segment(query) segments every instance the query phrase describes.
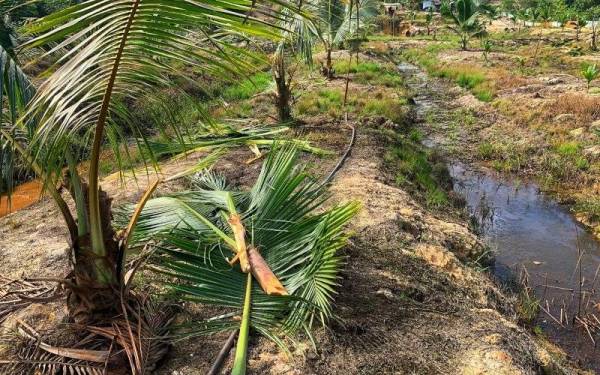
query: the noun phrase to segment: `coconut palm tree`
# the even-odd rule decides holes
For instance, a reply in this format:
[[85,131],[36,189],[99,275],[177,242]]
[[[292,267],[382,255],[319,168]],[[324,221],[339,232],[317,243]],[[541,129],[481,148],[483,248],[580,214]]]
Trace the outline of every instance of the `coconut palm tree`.
[[447,2],[443,2],[441,11],[443,15],[453,21],[454,26],[449,26],[450,29],[460,36],[461,44],[461,48],[465,51],[468,47],[468,43],[471,38],[477,36],[481,36],[485,31],[485,26],[481,23],[481,18],[493,15],[494,11],[493,7],[481,0],[454,0]]
[[338,273],[343,261],[338,252],[347,241],[342,229],[358,210],[358,203],[347,203],[323,210],[323,205],[329,196],[327,188],[312,180],[296,163],[298,152],[294,147],[278,147],[267,158],[254,186],[247,192],[230,187],[223,177],[205,171],[194,179],[193,190],[150,200],[142,212],[133,238],[136,243],[143,244],[150,238],[161,241],[155,248],[159,256],[157,270],[167,275],[166,284],[183,298],[204,305],[217,306],[216,315],[195,323],[188,335],[206,335],[221,332],[240,332],[232,374],[240,375],[245,373],[249,330],[253,330],[285,348],[282,339],[302,329],[308,330],[316,321],[325,324],[333,314],[331,305],[338,281]]
[[[89,0],[43,18],[27,28],[33,37],[27,44],[27,48],[52,45],[48,54],[68,50],[67,54],[59,58],[53,73],[42,85],[29,103],[29,110],[19,123],[22,129],[34,121],[36,125],[31,144],[23,152],[44,181],[48,191],[53,192],[63,176],[63,167],[69,166],[67,185],[76,202],[76,216],[70,211],[59,194],[53,194],[69,227],[74,262],[69,303],[70,316],[78,322],[89,322],[112,317],[121,297],[118,292],[122,287],[124,262],[129,230],[117,235],[111,225],[111,198],[99,187],[99,157],[108,136],[122,136],[122,125],[135,127],[123,114],[122,100],[133,97],[150,88],[167,84],[166,73],[175,73],[177,64],[194,64],[210,72],[224,70],[234,76],[240,76],[256,62],[248,52],[235,46],[231,40],[219,36],[235,34],[276,37],[271,18],[253,16],[254,2],[250,0],[218,1],[209,3],[187,0]],[[86,179],[79,175],[75,164],[84,159],[90,160]],[[13,139],[12,146],[23,148]],[[278,1],[275,8],[282,8]],[[198,37],[198,31],[206,37]],[[133,219],[130,228],[136,224]]]
[[[314,22],[306,17],[301,13],[288,10],[284,10],[278,26],[282,29],[281,38],[274,53],[271,58],[271,68],[276,88],[275,98],[278,115],[278,120],[282,123],[287,123],[292,121],[292,113],[290,104],[292,99],[292,86],[295,66],[290,68],[289,60],[296,60],[303,61],[308,65],[312,65],[312,53],[314,45],[314,40],[317,33]],[[310,8],[310,3],[306,4],[299,0],[298,6],[304,6],[303,9]]]
[[316,13],[317,17],[316,24],[316,30],[319,38],[326,52],[326,62],[322,73],[329,79],[333,78],[332,52],[336,42],[337,37],[343,23],[345,15],[345,4],[340,0],[319,0],[316,4]]
[[585,79],[587,83],[587,89],[589,93],[589,91],[591,86],[591,82],[596,79],[600,75],[600,71],[597,66],[596,64],[589,64],[582,70],[581,74]]

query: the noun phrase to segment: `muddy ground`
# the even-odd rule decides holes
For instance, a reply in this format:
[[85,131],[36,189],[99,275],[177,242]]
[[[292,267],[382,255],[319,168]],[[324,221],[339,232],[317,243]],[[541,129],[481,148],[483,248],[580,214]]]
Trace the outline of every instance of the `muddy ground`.
[[[384,154],[395,143],[389,132],[406,132],[405,128],[386,121],[359,121],[351,115],[350,120],[357,130],[357,140],[350,156],[333,181],[331,203],[350,200],[362,201],[363,208],[348,228],[353,234],[345,252],[348,264],[342,275],[340,292],[335,302],[336,319],[328,327],[317,330],[315,351],[306,337],[300,337],[292,348],[293,356],[288,358],[273,344],[262,338],[252,338],[248,371],[255,374],[564,374],[579,373],[568,361],[563,353],[521,327],[515,309],[515,300],[493,283],[480,264],[475,261],[487,250],[469,227],[467,219],[459,207],[443,212],[428,208],[410,192],[397,186],[393,172],[384,165]],[[5,277],[60,276],[68,271],[66,231],[54,206],[46,199],[28,208],[0,219],[0,271]],[[225,339],[224,335],[177,342],[158,373],[166,375],[193,375],[206,373]],[[318,178],[330,171],[349,143],[350,132],[342,121],[322,118],[307,118],[303,134],[318,146],[335,151],[335,156],[325,158],[303,157]],[[250,150],[238,150],[220,162],[215,167],[243,186],[251,185],[260,168],[259,163],[245,164],[252,156]],[[121,184],[114,176],[104,180],[102,186],[113,195],[115,205],[135,201],[143,192],[147,182],[145,178]],[[35,305],[21,317],[34,327],[65,318],[59,303],[43,309]],[[164,164],[161,170],[169,176],[194,163],[195,155],[186,160]],[[201,307],[186,304],[182,320],[192,319]],[[186,188],[184,181],[161,187],[158,194]],[[152,287],[153,275],[144,273],[138,284],[139,288]],[[369,92],[374,86],[351,84],[351,91]],[[343,87],[343,80],[337,79],[327,85]]]

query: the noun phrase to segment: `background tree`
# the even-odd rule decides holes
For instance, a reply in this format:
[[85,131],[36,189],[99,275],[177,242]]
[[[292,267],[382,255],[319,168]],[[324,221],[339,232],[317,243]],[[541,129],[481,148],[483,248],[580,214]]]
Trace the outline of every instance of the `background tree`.
[[450,19],[454,24],[454,26],[449,26],[450,29],[460,36],[460,42],[462,50],[467,50],[469,41],[472,37],[481,36],[485,31],[485,27],[481,20],[494,14],[494,7],[479,0],[457,0],[442,3],[442,15]]
[[316,4],[316,31],[319,39],[323,45],[326,55],[326,62],[322,73],[330,80],[333,76],[332,52],[335,45],[339,43],[338,33],[339,33],[344,20],[345,6],[341,0],[318,0]]

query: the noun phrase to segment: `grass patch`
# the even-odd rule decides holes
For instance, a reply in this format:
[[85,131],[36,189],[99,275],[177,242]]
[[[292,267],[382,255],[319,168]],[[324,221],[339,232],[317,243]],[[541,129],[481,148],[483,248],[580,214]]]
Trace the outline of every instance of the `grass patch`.
[[556,146],[556,150],[559,155],[567,157],[572,156],[579,154],[581,147],[581,145],[577,142],[565,142]]
[[354,60],[353,62],[345,61],[335,61],[333,66],[337,74],[345,74],[349,73],[353,74],[360,73],[375,73],[380,72],[384,70],[383,66],[377,63],[373,62],[360,62],[357,64]]
[[491,160],[496,156],[497,152],[495,145],[490,142],[485,141],[478,145],[478,153],[480,158],[484,160]]
[[403,124],[406,119],[407,112],[406,101],[392,98],[376,99],[370,99],[365,102],[360,113],[364,116],[380,116],[390,120],[397,124]]
[[[406,100],[402,98],[387,95],[382,91],[378,91],[373,93],[350,93],[348,99],[348,112],[355,113],[364,118],[376,116],[385,118],[397,124],[404,124],[407,122],[408,108]],[[297,103],[294,108],[296,115],[303,116],[313,116],[323,114],[327,115],[333,118],[337,118],[341,116],[344,110],[343,105],[344,93],[342,89],[320,89],[319,91],[304,94]]]
[[222,94],[223,99],[227,101],[235,101],[249,99],[255,95],[265,90],[272,82],[271,74],[268,72],[259,72],[235,85],[225,88]]
[[518,293],[516,308],[517,314],[522,322],[529,325],[533,323],[538,315],[539,309],[539,301],[534,295],[532,291],[529,288],[525,287]]
[[422,67],[431,75],[440,78],[450,79],[460,86],[470,91],[478,99],[485,102],[490,102],[494,99],[496,92],[496,86],[495,81],[489,77],[487,70],[471,65],[455,63],[451,64],[440,64],[437,54],[449,48],[446,44],[433,44],[424,49],[420,48],[409,49],[403,52],[403,56],[408,60]]
[[343,103],[343,91],[336,89],[322,89],[314,93],[307,93],[299,100],[294,109],[298,115],[307,115],[312,116],[320,114],[327,114],[332,117],[337,117],[341,115]]
[[387,167],[395,176],[395,180],[396,184],[412,192],[423,200],[428,207],[435,208],[443,207],[448,205],[449,200],[446,188],[450,185],[450,178],[445,164],[435,161],[431,154],[427,153],[421,145],[413,140],[413,136],[403,136],[392,132],[386,133],[391,145],[384,155],[384,161]]
[[337,75],[344,75],[348,73],[353,74],[353,81],[360,84],[370,84],[378,86],[382,86],[392,88],[403,87],[403,79],[398,73],[393,65],[374,63],[376,62],[359,62],[357,65],[356,62],[349,63],[348,61],[339,61],[334,63],[334,69]]

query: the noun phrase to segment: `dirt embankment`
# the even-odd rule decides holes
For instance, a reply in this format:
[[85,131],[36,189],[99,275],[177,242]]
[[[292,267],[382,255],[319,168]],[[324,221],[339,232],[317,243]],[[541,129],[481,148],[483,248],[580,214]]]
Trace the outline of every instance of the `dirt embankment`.
[[[302,338],[293,346],[294,356],[287,359],[274,344],[264,339],[252,339],[249,360],[249,372],[257,374],[503,374],[574,373],[560,352],[537,340],[518,325],[512,299],[503,294],[474,261],[486,250],[459,214],[441,214],[426,208],[406,191],[398,187],[393,176],[385,166],[384,157],[391,141],[376,123],[367,126],[357,122],[358,139],[351,155],[332,183],[332,203],[353,199],[361,201],[364,207],[349,229],[354,233],[346,249],[347,261],[335,307],[338,318],[327,328],[320,329],[315,336],[317,351],[313,350],[307,338]],[[0,272],[8,277],[56,275],[67,270],[65,230],[51,202],[43,201],[27,209],[0,219]],[[205,374],[224,341],[223,336],[179,341],[159,373],[166,375],[192,375]],[[339,157],[348,141],[348,132],[338,122],[307,124],[305,135],[319,146],[336,150]],[[259,164],[246,166],[244,161],[253,155],[243,149],[220,162],[218,168],[242,185],[250,185],[258,172]],[[146,180],[142,179],[138,187],[129,180],[124,187],[109,178],[102,186],[116,196],[115,203],[133,201],[142,193]],[[313,156],[304,156],[315,173],[322,176],[335,164],[336,158],[318,159]],[[166,166],[162,169],[174,173],[194,161],[191,156],[189,161]],[[38,315],[25,317],[33,327],[43,318]],[[164,187],[162,192],[184,188],[178,185]],[[192,314],[196,307],[185,304],[185,310]],[[354,90],[370,90],[370,87],[353,87]]]

